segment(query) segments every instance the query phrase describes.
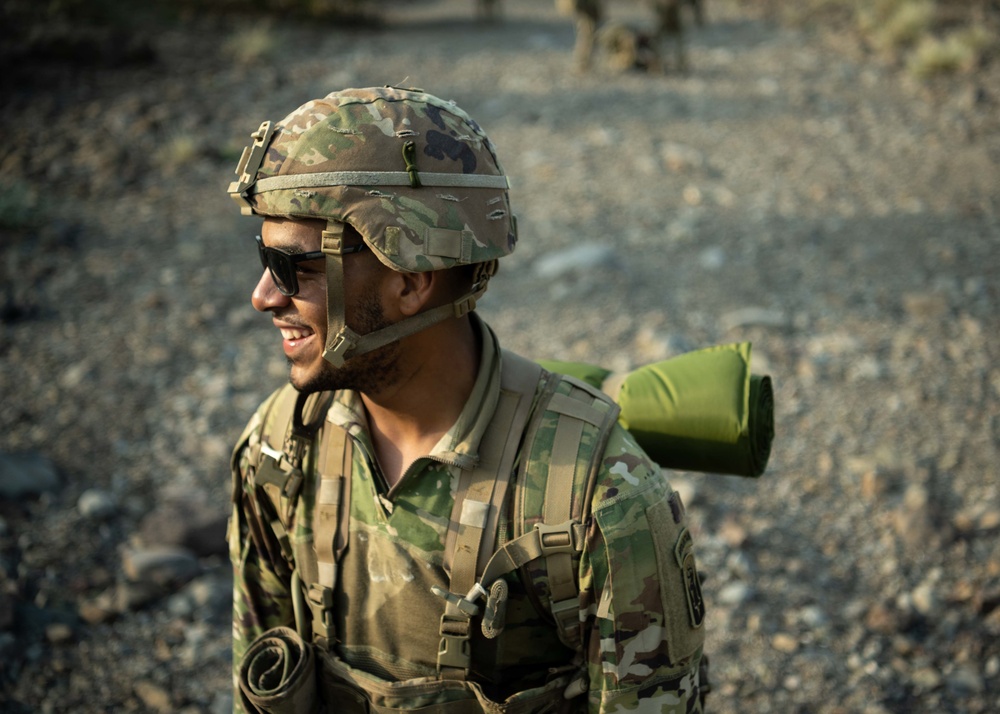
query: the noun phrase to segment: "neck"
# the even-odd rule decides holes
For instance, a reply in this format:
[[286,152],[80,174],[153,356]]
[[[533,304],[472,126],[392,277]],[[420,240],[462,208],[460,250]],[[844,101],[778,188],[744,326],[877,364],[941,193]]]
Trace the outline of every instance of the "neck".
[[390,487],[394,486],[417,458],[427,455],[456,421],[471,394],[477,376],[481,346],[469,318],[449,320],[405,339],[402,346],[401,378],[375,394],[361,394],[367,411],[370,432],[378,463]]

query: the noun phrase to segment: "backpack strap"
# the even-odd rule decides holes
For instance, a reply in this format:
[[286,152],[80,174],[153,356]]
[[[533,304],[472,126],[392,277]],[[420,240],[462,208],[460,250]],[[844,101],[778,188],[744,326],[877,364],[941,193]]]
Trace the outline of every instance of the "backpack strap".
[[[549,383],[556,388],[560,382],[569,384],[569,391],[545,392],[548,401],[540,403],[525,436],[522,461],[515,488],[514,539],[500,546],[485,565],[479,587],[485,588],[505,574],[543,558],[542,574],[548,582],[548,608],[535,606],[551,614],[563,642],[578,652],[582,646],[579,616],[579,589],[576,564],[585,544],[586,525],[594,487],[611,429],[617,421],[618,409],[607,397],[588,385],[570,377],[556,376]],[[527,493],[533,487],[529,482],[544,481],[544,493],[541,502]],[[483,631],[496,631],[495,624],[488,619],[495,615],[488,609]],[[543,435],[551,437],[551,448],[538,441]],[[539,588],[535,579],[534,595],[537,600]]]
[[[551,613],[561,640],[578,652],[582,646],[579,616],[579,589],[576,564],[585,545],[586,525],[594,488],[608,439],[618,416],[619,409],[607,396],[586,384],[570,377],[543,372],[544,381],[523,439],[515,439],[520,448],[521,462],[514,488],[514,538],[495,547],[496,528],[490,528],[480,544],[477,580],[464,598],[459,596],[453,572],[451,593],[440,593],[465,622],[479,612],[478,599],[485,596],[487,600],[482,626],[486,637],[496,637],[503,628],[504,575],[542,558],[541,575],[548,581],[548,607],[537,604],[538,611]],[[540,589],[535,578],[529,593]],[[463,550],[459,541],[455,550],[457,557]],[[509,481],[502,485],[503,494],[508,491]],[[544,488],[533,488],[534,483],[544,483]],[[537,492],[532,498],[526,494],[530,489]]]
[[[546,568],[548,572],[550,611],[555,619],[562,641],[577,650],[582,644],[579,624],[579,590],[575,557],[584,548],[586,521],[590,514],[591,497],[607,441],[619,411],[617,405],[600,411],[596,406],[607,402],[603,395],[584,383],[568,378],[573,387],[569,395],[554,394],[547,409],[559,414],[555,435],[544,499],[543,522],[534,526],[543,542],[556,536],[559,544],[566,544],[566,548],[546,555]],[[575,493],[575,485],[580,482],[587,484],[582,493]],[[585,431],[589,431],[590,439],[585,438]],[[573,554],[568,549],[569,545],[573,546]],[[533,440],[535,433],[528,436]]]

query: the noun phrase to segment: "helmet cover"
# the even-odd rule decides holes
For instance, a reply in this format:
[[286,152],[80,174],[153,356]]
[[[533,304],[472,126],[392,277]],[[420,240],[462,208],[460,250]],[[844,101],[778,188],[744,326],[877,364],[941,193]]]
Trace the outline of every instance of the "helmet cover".
[[[453,316],[459,317],[475,307],[496,267],[497,259],[511,253],[516,243],[516,221],[510,210],[507,180],[491,142],[475,121],[456,105],[421,91],[385,87],[342,90],[302,105],[276,125],[265,121],[251,137],[254,141],[244,152],[228,190],[245,214],[301,219],[316,218],[327,220],[322,249],[327,257],[327,339],[324,356],[334,366]],[[395,271],[425,272],[465,265],[479,265],[471,291],[454,301],[363,336],[348,328],[344,312],[342,238],[345,223],[357,230],[381,262]]]
[[319,218],[353,225],[384,264],[397,271],[420,272],[491,261],[512,253],[516,242],[515,220],[510,211],[507,181],[491,141],[475,121],[454,104],[419,90],[384,87],[342,90],[304,104],[275,125],[265,122],[254,136],[255,143],[245,151],[229,191],[247,214],[292,218]]

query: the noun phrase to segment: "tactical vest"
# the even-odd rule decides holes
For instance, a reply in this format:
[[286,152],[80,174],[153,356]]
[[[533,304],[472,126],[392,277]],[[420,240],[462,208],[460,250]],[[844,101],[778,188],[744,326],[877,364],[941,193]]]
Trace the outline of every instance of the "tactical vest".
[[[289,384],[272,395],[262,408],[264,416],[258,443],[247,446],[249,433],[244,434],[234,454],[250,448],[247,488],[254,490],[256,528],[271,529],[289,568],[298,637],[314,646],[321,665],[319,692],[332,712],[397,712],[406,703],[419,703],[428,714],[461,714],[484,711],[526,712],[570,710],[572,698],[586,691],[577,572],[593,490],[607,441],[620,410],[609,397],[578,379],[544,371],[541,367],[510,352],[502,351],[500,399],[481,443],[478,466],[461,471],[445,552],[445,561],[451,565],[449,590],[434,589],[447,602],[441,618],[436,680],[416,683],[380,681],[350,667],[336,656],[333,608],[339,560],[348,546],[353,441],[343,429],[325,421],[333,393],[299,395]],[[469,680],[471,629],[477,621],[486,637],[496,637],[502,630],[507,585],[502,576],[523,567],[531,588],[544,577],[545,595],[535,597],[555,624],[561,641],[578,653],[574,662],[537,689],[513,695],[501,705],[488,699],[477,684]],[[288,533],[308,468],[317,473],[312,543],[292,545]],[[552,447],[541,448],[535,440],[541,425],[555,426]],[[253,648],[278,647],[264,638],[250,647],[243,660],[251,659]],[[529,475],[531,483],[545,483],[544,494],[524,487]],[[272,443],[278,434],[283,439],[279,450]],[[506,520],[514,530],[507,534]]]

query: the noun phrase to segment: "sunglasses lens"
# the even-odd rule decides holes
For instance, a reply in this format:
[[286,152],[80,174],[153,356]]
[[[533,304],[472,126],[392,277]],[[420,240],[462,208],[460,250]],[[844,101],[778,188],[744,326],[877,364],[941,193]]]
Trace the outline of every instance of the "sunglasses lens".
[[296,263],[306,258],[311,258],[321,255],[320,253],[306,255],[290,255],[278,249],[265,246],[260,236],[256,237],[259,255],[263,267],[268,270],[275,285],[282,294],[291,297],[298,293],[298,283],[296,275]]
[[287,296],[293,296],[297,290],[294,265],[287,255],[280,251],[264,246],[260,236],[256,237],[259,256],[263,268],[268,270],[275,284],[281,293]]
[[285,254],[275,250],[267,250],[267,266],[271,273],[273,279],[280,292],[286,295],[292,295],[295,291],[295,271],[294,266]]

